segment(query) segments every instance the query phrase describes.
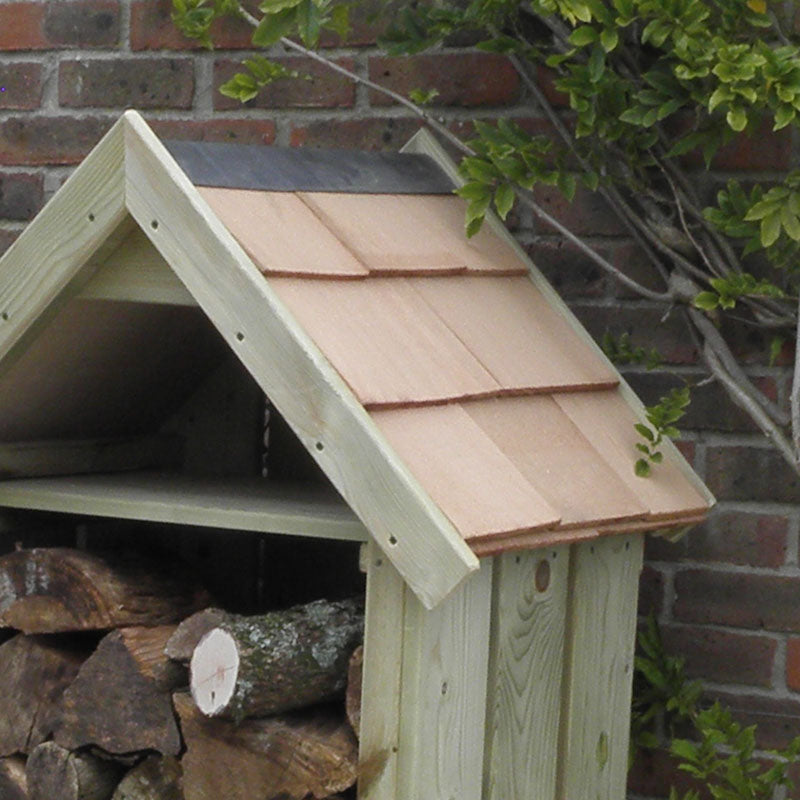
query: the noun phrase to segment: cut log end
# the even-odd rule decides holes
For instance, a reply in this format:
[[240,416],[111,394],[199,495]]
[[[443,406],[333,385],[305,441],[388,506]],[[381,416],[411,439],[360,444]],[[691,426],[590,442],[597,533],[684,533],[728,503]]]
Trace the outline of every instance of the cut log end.
[[191,693],[197,707],[207,716],[216,716],[227,708],[233,697],[237,685],[240,661],[238,649],[235,639],[226,631],[216,627],[203,637],[193,653],[190,666],[192,676]]

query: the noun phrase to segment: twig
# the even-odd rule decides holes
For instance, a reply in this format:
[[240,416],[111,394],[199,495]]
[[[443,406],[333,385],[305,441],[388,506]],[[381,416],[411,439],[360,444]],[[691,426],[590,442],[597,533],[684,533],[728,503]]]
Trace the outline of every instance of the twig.
[[[796,459],[800,464],[800,346],[796,343],[800,342],[800,339],[796,338],[794,367],[790,397],[790,410],[792,438]],[[800,305],[798,309],[797,337],[800,337]]]
[[[380,85],[349,70],[297,42],[282,36],[279,41],[285,48],[298,52],[356,83],[360,84],[379,92],[411,111],[451,144],[466,155],[474,155],[474,151],[427,111],[407,98],[400,94]],[[259,21],[240,4],[239,11],[240,17],[253,27],[258,27]]]
[[740,392],[748,395],[776,425],[785,426],[789,424],[790,420],[789,415],[756,388],[737,362],[724,339],[712,322],[699,309],[689,308],[689,316],[692,322],[704,340],[704,348],[711,348],[731,379],[737,383]]
[[800,473],[800,467],[794,453],[792,446],[780,430],[763,409],[748,393],[744,391],[724,367],[716,352],[708,341],[703,350],[704,359],[714,375],[723,385],[733,400],[746,411],[762,432],[773,444],[794,471]]

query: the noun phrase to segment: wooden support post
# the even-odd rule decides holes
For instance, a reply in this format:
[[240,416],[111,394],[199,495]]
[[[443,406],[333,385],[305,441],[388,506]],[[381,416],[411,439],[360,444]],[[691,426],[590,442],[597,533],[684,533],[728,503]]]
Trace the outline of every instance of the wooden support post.
[[401,672],[399,667],[402,655],[405,590],[403,580],[392,564],[373,542],[368,542],[366,560],[367,570],[367,588],[359,760],[359,800],[394,800],[397,796],[397,767],[398,757]]
[[556,788],[566,612],[568,597],[570,551],[568,545],[550,549],[503,554],[495,559],[494,592],[484,787],[484,800],[555,800]]
[[621,800],[625,797],[638,588],[638,580],[642,565],[643,533],[627,536],[615,536],[574,545],[569,597],[570,601],[566,646],[567,658],[564,684],[562,732],[558,799],[563,800],[592,797],[604,800]]
[[480,800],[482,792],[487,682],[492,584],[492,561],[487,559],[482,562],[480,571],[463,582],[456,591],[432,611],[427,611],[410,590],[406,589],[399,748],[398,785],[397,800]]

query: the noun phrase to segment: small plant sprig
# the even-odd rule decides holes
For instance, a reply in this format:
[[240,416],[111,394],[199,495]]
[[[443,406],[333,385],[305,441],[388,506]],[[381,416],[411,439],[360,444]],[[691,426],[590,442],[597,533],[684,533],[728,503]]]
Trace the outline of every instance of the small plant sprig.
[[648,370],[654,370],[662,364],[662,358],[657,349],[653,348],[648,350],[641,346],[632,345],[630,335],[626,332],[622,333],[619,337],[615,337],[611,332],[607,331],[602,337],[601,345],[605,354],[614,364],[621,365],[635,364],[644,366]]
[[636,449],[644,455],[637,459],[634,466],[635,474],[640,477],[648,477],[651,473],[653,464],[659,464],[664,459],[659,447],[665,438],[676,438],[681,434],[674,425],[683,417],[690,402],[690,390],[688,386],[672,389],[667,395],[661,397],[657,404],[645,408],[648,424],[636,423],[634,427],[644,441],[636,443]]
[[[745,727],[734,720],[730,711],[716,702],[713,706],[699,713],[694,720],[700,740],[674,739],[669,751],[680,760],[679,768],[706,784],[713,800],[771,800],[777,787],[793,788],[794,784],[786,772],[800,754],[800,737],[795,738],[784,750],[767,751],[775,760],[768,765],[754,755],[756,747],[756,725]],[[700,800],[699,792],[691,789],[681,800]],[[677,791],[673,787],[669,800],[680,800]]]

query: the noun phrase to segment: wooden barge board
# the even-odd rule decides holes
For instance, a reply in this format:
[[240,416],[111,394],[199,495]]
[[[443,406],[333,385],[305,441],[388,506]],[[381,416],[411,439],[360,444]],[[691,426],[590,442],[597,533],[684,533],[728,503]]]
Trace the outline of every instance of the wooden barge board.
[[227,479],[132,472],[124,473],[48,478],[20,479],[0,482],[0,507],[79,514],[218,528],[365,542],[369,533],[345,503],[323,486],[316,494],[306,486],[300,490],[296,486],[272,483],[258,479]]

